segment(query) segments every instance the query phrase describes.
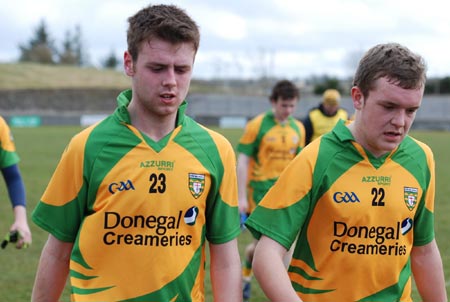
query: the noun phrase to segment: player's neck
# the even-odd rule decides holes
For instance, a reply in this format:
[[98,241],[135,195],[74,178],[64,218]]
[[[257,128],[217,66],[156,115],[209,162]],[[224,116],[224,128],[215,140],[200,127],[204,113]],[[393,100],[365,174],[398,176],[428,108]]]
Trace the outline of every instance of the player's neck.
[[141,114],[134,114],[130,112],[130,116],[132,125],[150,138],[155,141],[159,141],[175,129],[176,123],[176,114],[172,115],[164,116],[148,115],[144,116]]

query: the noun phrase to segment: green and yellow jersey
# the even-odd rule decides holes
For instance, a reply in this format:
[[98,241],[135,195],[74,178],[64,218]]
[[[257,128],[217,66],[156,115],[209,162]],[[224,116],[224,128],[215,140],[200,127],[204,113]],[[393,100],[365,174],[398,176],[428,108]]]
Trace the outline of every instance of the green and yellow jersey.
[[410,252],[413,246],[420,246],[431,242],[434,237],[433,220],[435,185],[434,159],[430,147],[408,136],[395,150],[381,158],[375,158],[356,143],[348,129],[341,120],[332,131],[304,148],[286,169],[247,221],[247,226],[258,239],[263,234],[273,239],[288,249],[299,235],[289,270],[289,275],[294,288],[303,301],[411,301],[411,275]]
[[332,130],[339,120],[348,121],[348,114],[346,110],[339,108],[336,113],[332,116],[325,115],[319,108],[309,111],[309,117],[311,122],[312,128],[312,134],[311,141],[316,139],[320,136]]
[[70,278],[73,301],[204,301],[205,249],[205,239],[214,244],[225,243],[237,237],[240,231],[237,203],[237,187],[235,167],[235,155],[231,145],[223,136],[199,125],[184,114],[185,104],[180,107],[175,130],[159,142],[153,141],[131,125],[127,107],[132,93],[128,91],[118,96],[119,106],[111,116],[76,135],[68,145],[49,184],[32,216],[34,222],[60,240],[74,243],[70,261]]
[[285,124],[277,122],[272,111],[261,114],[248,122],[237,147],[238,152],[245,154],[250,157],[248,176],[248,198],[250,211],[256,206],[264,195],[273,184],[287,165],[298,153],[305,144],[305,130],[303,124],[294,118],[290,116]]
[[0,117],[0,168],[5,168],[13,165],[18,163],[20,159],[16,151],[15,145],[14,143],[12,134],[10,129],[3,117]]

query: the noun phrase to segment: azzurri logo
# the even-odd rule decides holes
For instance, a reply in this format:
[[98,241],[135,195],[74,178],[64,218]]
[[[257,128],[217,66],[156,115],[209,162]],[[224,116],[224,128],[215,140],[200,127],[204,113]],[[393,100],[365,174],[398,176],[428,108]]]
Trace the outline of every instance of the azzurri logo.
[[339,203],[354,203],[358,202],[359,203],[360,201],[357,195],[353,192],[335,192],[333,196],[333,198],[334,202]]
[[119,192],[131,190],[135,190],[133,183],[132,184],[131,180],[127,180],[127,181],[114,182],[109,185],[108,189],[111,194],[116,194],[114,193]]

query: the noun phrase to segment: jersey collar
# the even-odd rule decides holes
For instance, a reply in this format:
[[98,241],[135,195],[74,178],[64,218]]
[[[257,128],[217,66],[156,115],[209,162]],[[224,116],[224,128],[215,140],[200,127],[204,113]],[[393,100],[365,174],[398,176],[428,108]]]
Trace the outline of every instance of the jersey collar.
[[[115,112],[115,114],[121,122],[123,122],[127,124],[131,124],[131,119],[127,108],[132,98],[132,90],[128,89],[123,91],[118,95],[117,100],[117,104],[118,106]],[[185,112],[187,107],[187,103],[185,99],[178,108],[176,126],[180,125],[184,122],[185,116]]]
[[380,166],[390,157],[398,150],[399,146],[393,150],[379,157],[376,157],[368,151],[363,148],[360,144],[356,143],[355,139],[349,128],[348,128],[343,120],[339,120],[338,122],[332,131],[335,136],[342,142],[351,141],[360,155],[367,158],[374,166],[378,168]]
[[347,141],[355,141],[355,140],[350,130],[347,126],[346,126],[344,121],[340,119],[335,126],[332,131],[337,138],[342,142]]

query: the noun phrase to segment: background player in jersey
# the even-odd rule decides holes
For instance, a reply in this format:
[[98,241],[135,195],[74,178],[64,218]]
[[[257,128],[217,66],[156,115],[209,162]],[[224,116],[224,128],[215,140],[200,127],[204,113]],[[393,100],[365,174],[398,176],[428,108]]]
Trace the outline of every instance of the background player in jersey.
[[[238,153],[238,168],[239,205],[241,213],[248,214],[252,211],[279,176],[282,171],[301,149],[305,143],[305,131],[301,122],[292,117],[300,97],[299,89],[291,82],[287,80],[281,80],[275,84],[269,98],[272,108],[249,121],[237,147]],[[251,265],[256,242],[252,242],[246,248],[243,263],[243,276],[244,280],[243,293],[244,300],[248,300],[250,296],[250,283],[252,275]]]
[[303,122],[305,128],[306,134],[305,144],[309,144],[313,140],[326,133],[332,130],[336,123],[341,119],[345,121],[348,119],[348,114],[345,109],[340,107],[341,96],[338,90],[334,89],[327,89],[323,94],[321,104],[317,107],[310,110]]
[[236,158],[231,144],[221,135],[201,126],[184,114],[186,107],[184,100],[188,91],[200,37],[197,25],[183,10],[171,5],[150,5],[129,18],[129,26],[127,34],[128,48],[124,55],[124,70],[131,79],[131,90],[124,91],[118,97],[118,108],[108,118],[76,135],[68,145],[49,184],[33,214],[33,221],[50,234],[41,256],[32,296],[32,301],[58,301],[69,273],[73,300],[78,301],[204,301],[205,243],[209,240],[211,282],[214,301],[241,301],[241,270],[236,238],[240,233],[235,162]]
[[[351,94],[355,111],[355,120],[347,125],[341,120],[331,132],[312,142],[292,161],[246,222],[248,229],[259,239],[253,262],[255,275],[266,295],[273,301],[384,301],[411,301],[412,274],[423,301],[447,301],[442,263],[434,233],[434,217],[435,175],[433,154],[428,146],[407,135],[422,101],[426,78],[426,67],[422,58],[405,47],[395,43],[377,45],[367,51],[360,61],[355,74]],[[300,232],[288,272],[284,268],[282,257]]]
[[18,165],[19,157],[16,151],[11,131],[5,120],[0,116],[0,168],[6,184],[10,200],[12,204],[14,216],[14,221],[9,230],[9,232],[17,232],[18,237],[17,238],[16,247],[19,248],[25,247],[31,244],[32,238],[31,232],[27,222],[26,205],[26,197],[25,188]]

